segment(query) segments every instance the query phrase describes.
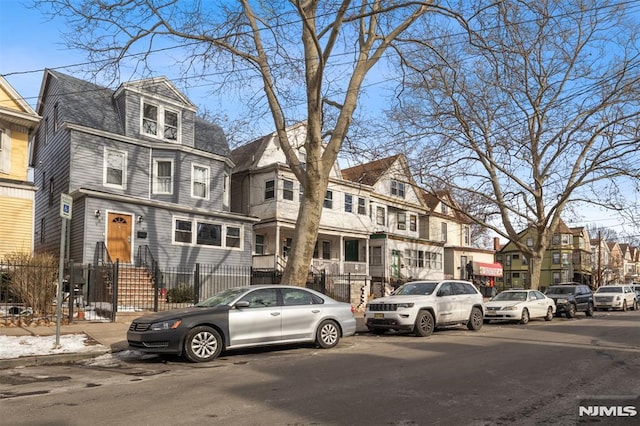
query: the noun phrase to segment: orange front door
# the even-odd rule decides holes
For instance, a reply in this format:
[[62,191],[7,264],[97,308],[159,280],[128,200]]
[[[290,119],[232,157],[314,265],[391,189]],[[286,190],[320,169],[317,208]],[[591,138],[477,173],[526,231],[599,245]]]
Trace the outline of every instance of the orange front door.
[[111,259],[114,263],[117,260],[124,263],[131,263],[131,237],[132,227],[131,223],[132,219],[131,215],[120,214],[116,213],[108,213],[107,245],[107,249]]

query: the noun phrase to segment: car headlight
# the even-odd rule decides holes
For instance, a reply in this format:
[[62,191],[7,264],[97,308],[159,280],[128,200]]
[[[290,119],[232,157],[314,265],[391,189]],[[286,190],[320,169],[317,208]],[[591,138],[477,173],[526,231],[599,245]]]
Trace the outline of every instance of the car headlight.
[[396,305],[398,306],[396,307],[401,308],[412,308],[414,305],[414,303],[400,303]]
[[160,321],[162,322],[153,323],[151,324],[150,329],[154,331],[166,330],[171,329],[175,329],[179,327],[181,323],[181,319],[172,319],[174,320]]
[[503,307],[502,310],[509,311],[517,310],[519,308],[516,306],[505,306],[507,307]]
[[557,301],[557,303],[566,304],[568,301],[568,299],[564,298],[558,298]]

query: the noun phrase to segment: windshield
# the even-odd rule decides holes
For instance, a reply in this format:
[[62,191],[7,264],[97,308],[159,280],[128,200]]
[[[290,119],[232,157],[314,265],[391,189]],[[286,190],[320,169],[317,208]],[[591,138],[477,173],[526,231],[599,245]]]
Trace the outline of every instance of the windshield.
[[600,287],[597,291],[597,293],[622,293],[622,287],[617,287],[609,286],[607,287]]
[[574,290],[574,287],[570,286],[566,286],[568,287],[551,287],[546,290],[545,294],[573,294]]
[[436,282],[424,282],[422,283],[408,283],[403,285],[397,289],[394,293],[394,295],[428,295],[432,294],[434,290],[438,283]]
[[246,292],[248,288],[234,288],[232,289],[228,289],[198,303],[194,306],[201,307],[210,307],[222,305],[227,305],[238,297]]
[[527,293],[525,292],[501,292],[491,300],[498,301],[525,301],[527,297]]

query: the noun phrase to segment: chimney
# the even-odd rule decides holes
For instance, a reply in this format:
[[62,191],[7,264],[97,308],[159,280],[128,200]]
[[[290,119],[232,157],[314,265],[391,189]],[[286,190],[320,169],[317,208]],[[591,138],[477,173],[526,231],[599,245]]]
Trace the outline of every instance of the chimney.
[[500,242],[500,241],[499,237],[494,237],[493,241],[494,251],[499,251],[501,247]]

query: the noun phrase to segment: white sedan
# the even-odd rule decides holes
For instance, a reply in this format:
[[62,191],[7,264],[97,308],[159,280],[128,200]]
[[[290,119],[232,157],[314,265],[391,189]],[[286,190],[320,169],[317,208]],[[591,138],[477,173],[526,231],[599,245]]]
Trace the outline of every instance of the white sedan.
[[547,321],[552,321],[556,308],[555,301],[537,290],[505,290],[498,294],[485,304],[485,309],[484,318],[485,322],[492,320],[511,320],[518,321],[522,324],[528,323],[531,318],[543,318]]

